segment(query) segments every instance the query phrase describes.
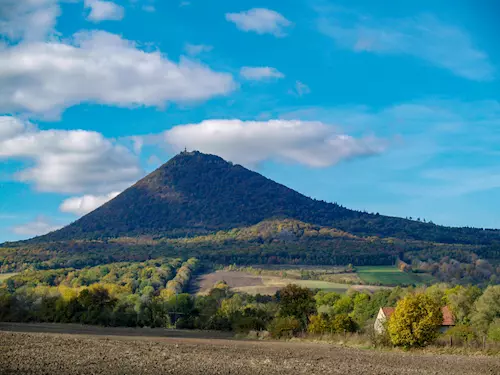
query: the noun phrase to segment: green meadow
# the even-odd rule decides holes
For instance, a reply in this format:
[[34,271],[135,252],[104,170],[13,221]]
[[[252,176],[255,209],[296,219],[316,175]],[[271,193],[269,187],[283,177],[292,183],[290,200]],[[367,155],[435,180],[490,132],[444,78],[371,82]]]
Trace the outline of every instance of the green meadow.
[[407,285],[428,283],[433,281],[433,277],[427,274],[421,273],[403,272],[394,266],[361,266],[356,268],[356,273],[362,281],[369,284],[392,285]]

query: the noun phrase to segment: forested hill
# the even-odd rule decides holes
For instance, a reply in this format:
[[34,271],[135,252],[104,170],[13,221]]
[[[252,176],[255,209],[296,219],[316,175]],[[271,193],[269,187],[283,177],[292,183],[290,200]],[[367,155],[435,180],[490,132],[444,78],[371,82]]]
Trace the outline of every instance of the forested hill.
[[312,199],[239,165],[234,165],[217,156],[194,152],[182,152],[109,202],[63,229],[34,239],[29,242],[43,242],[82,239],[100,239],[146,235],[162,237],[190,236],[235,228],[247,227],[268,219],[290,218],[317,225],[326,226],[361,235],[432,241],[445,243],[490,244],[500,242],[500,231],[469,228],[454,228],[416,221],[350,210],[337,204]]

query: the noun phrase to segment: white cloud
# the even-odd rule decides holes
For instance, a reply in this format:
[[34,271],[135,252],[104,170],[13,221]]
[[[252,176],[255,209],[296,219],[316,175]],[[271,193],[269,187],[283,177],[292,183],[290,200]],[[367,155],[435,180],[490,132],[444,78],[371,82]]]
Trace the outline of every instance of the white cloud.
[[199,55],[201,53],[206,52],[210,52],[213,48],[213,46],[200,44],[199,45],[191,44],[187,43],[189,44],[186,44],[185,49],[188,55],[193,56]]
[[5,36],[9,41],[17,42],[22,40],[27,41],[38,41],[43,40],[48,36],[53,33],[57,18],[60,14],[60,8],[58,4],[58,0],[0,0],[0,36]]
[[119,20],[123,19],[124,15],[124,8],[121,6],[110,1],[96,0],[84,0],[85,7],[90,9],[90,12],[87,18],[89,21],[98,22],[108,20]]
[[43,235],[61,228],[63,226],[52,223],[49,219],[42,216],[39,216],[33,221],[22,225],[16,226],[12,228],[12,232],[19,235],[26,236],[34,236]]
[[289,90],[289,93],[295,96],[300,97],[310,93],[311,91],[309,87],[307,85],[300,81],[296,81],[293,89]]
[[0,145],[4,141],[10,139],[19,135],[25,132],[29,125],[24,123],[18,119],[14,117],[8,116],[0,116]]
[[125,107],[134,105],[155,106],[162,107],[169,101],[182,102],[205,100],[215,96],[226,94],[236,88],[231,74],[216,72],[196,62],[182,57],[178,63],[169,60],[159,52],[146,52],[139,49],[133,43],[113,34],[97,31],[76,34],[71,43],[57,42],[20,44],[0,51],[0,112],[26,112],[57,115],[63,109],[82,102],[94,102]]
[[271,67],[243,67],[240,71],[241,76],[248,80],[254,80],[258,81],[275,78],[276,79],[284,78],[284,74],[280,72],[276,69]]
[[469,35],[463,30],[457,27],[443,23],[432,15],[421,15],[413,18],[401,19],[386,19],[378,21],[368,17],[341,17],[337,14],[326,18],[323,12],[318,24],[321,32],[330,37],[341,47],[351,49],[357,52],[369,52],[379,54],[406,55],[413,56],[450,71],[459,76],[476,81],[490,80],[494,78],[494,69],[485,53],[474,46]]
[[8,116],[2,116],[0,120],[2,127],[0,134],[0,159],[29,160],[34,164],[22,170],[15,177],[20,181],[33,183],[39,191],[49,192],[72,193],[92,192],[103,193],[122,190],[138,179],[143,173],[136,156],[126,148],[104,137],[100,133],[81,130],[48,130],[42,131],[33,126],[28,125]]
[[385,148],[385,142],[374,137],[356,138],[343,134],[334,127],[318,122],[306,122],[289,120],[252,121],[230,120],[207,120],[200,123],[177,126],[163,133],[163,141],[175,150],[180,151],[185,147],[203,152],[216,154],[228,160],[246,165],[253,166],[263,161],[271,159],[297,163],[313,167],[326,167],[337,163],[342,160],[381,153]]
[[72,197],[67,199],[63,201],[59,208],[61,212],[71,213],[80,216],[82,216],[94,210],[114,198],[120,194],[120,192],[114,192],[104,195],[86,195],[78,197]]
[[234,23],[239,29],[247,32],[252,31],[258,34],[271,34],[277,37],[281,37],[286,35],[286,29],[292,25],[292,23],[279,13],[273,10],[262,8],[254,8],[249,10],[238,13],[226,13],[226,20]]

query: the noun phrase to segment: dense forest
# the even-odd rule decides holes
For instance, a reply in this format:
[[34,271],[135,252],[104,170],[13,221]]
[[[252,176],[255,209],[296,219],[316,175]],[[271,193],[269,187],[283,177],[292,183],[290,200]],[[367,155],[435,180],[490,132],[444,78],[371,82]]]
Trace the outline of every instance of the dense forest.
[[0,248],[0,272],[10,272],[28,269],[80,268],[115,262],[142,261],[159,257],[197,257],[204,265],[223,264],[253,265],[258,264],[326,265],[394,265],[399,259],[411,264],[411,272],[424,272],[432,274],[439,280],[459,284],[481,284],[500,282],[499,251],[492,247],[488,253],[482,245],[443,244],[412,240],[358,236],[332,228],[308,224],[295,220],[287,219],[265,221],[253,226],[191,237],[153,239],[152,237],[127,237],[105,240],[83,241],[64,241],[48,243],[36,243],[10,247]]
[[[311,290],[292,285],[285,286],[273,296],[251,295],[233,292],[222,279],[205,296],[185,294],[189,281],[196,272],[199,263],[195,258],[182,262],[178,259],[161,258],[142,262],[116,263],[78,270],[68,269],[37,271],[26,271],[10,278],[0,285],[0,321],[77,323],[113,326],[127,326],[168,327],[232,331],[246,334],[252,331],[278,338],[307,333],[311,335],[331,335],[358,332],[376,342],[404,346],[425,346],[439,337],[441,307],[448,306],[454,316],[455,326],[445,334],[458,342],[482,342],[486,339],[500,342],[500,286],[490,286],[484,289],[473,286],[454,286],[439,284],[428,287],[383,289],[373,292],[350,291],[346,294]],[[396,310],[387,327],[387,335],[373,337],[373,324],[380,307],[395,306]],[[424,334],[413,331],[406,336],[399,333],[418,325]]]
[[403,240],[418,240],[454,244],[491,245],[500,242],[500,230],[446,227],[420,221],[386,216],[351,210],[334,203],[314,200],[245,168],[225,161],[219,157],[198,152],[182,152],[108,203],[63,229],[32,240],[34,243],[82,239],[91,240],[146,235],[157,238],[166,237],[192,236],[254,225],[265,220],[290,218],[304,222],[338,229],[361,236],[394,237]]

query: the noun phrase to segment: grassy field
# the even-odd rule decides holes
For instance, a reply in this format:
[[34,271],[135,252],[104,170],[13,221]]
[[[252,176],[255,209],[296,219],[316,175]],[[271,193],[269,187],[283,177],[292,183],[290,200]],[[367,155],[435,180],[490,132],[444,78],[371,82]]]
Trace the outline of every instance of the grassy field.
[[405,285],[426,283],[432,281],[433,277],[427,274],[402,272],[396,266],[361,266],[356,268],[356,273],[363,282],[371,284],[390,285]]
[[4,281],[13,276],[17,275],[19,273],[0,273],[0,284]]
[[239,271],[217,271],[211,273],[202,275],[197,278],[195,282],[196,286],[193,289],[200,294],[205,294],[219,281],[225,281],[233,290],[250,294],[272,295],[278,290],[289,284],[295,284],[312,289],[321,289],[327,291],[332,291],[340,293],[344,293],[350,288],[361,290],[373,290],[381,287],[357,284],[353,285],[326,281],[312,280],[305,280],[285,278],[277,276],[257,275],[250,273]]

